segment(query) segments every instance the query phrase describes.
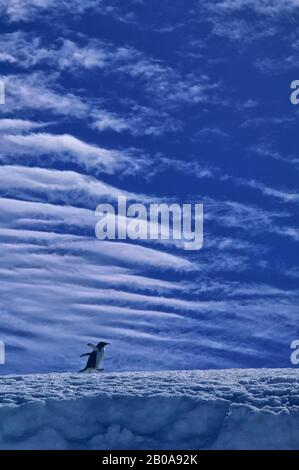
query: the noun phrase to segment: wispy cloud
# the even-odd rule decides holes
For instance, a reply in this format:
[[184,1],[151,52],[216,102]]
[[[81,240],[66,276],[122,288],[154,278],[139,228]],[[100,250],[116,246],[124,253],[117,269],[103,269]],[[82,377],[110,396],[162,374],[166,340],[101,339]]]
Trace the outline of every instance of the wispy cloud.
[[[240,0],[192,1],[188,6],[176,1],[130,2],[126,5],[117,0],[0,0],[0,13],[3,26],[0,57],[2,76],[6,89],[6,104],[0,107],[1,166],[0,177],[1,319],[6,341],[16,349],[21,347],[36,369],[42,350],[55,342],[58,346],[44,366],[55,368],[57,356],[65,357],[67,347],[73,354],[67,360],[67,367],[76,367],[73,350],[92,335],[113,337],[115,368],[136,367],[222,367],[284,364],[283,352],[289,333],[293,334],[298,307],[297,266],[298,225],[296,215],[299,198],[296,189],[297,156],[291,139],[296,130],[296,111],[289,115],[288,82],[283,97],[277,86],[284,86],[278,75],[270,82],[260,72],[276,74],[293,69],[298,54],[297,19],[299,2],[294,0]],[[95,236],[95,208],[101,202],[114,202],[117,195],[125,195],[130,202],[204,202],[204,248],[197,253],[182,252],[179,243],[98,241]],[[134,342],[135,348],[131,355],[120,354]],[[11,360],[21,364],[16,354]]]
[[[94,238],[85,237],[68,234],[62,234],[44,231],[9,228],[1,228],[1,236],[7,241],[12,240],[12,244],[15,245],[15,250],[20,250],[24,252],[30,247],[37,253],[41,250],[39,247],[44,245],[46,250],[55,251],[72,255],[79,256],[83,254],[89,259],[97,263],[101,261],[118,265],[125,263],[130,266],[148,267],[159,270],[168,270],[182,272],[196,271],[198,268],[196,264],[180,256],[146,247],[127,243],[116,243],[109,241],[99,241]],[[10,209],[17,218],[27,207],[27,215],[32,214],[38,210],[41,215],[46,213],[47,206],[43,205],[31,205],[16,201],[2,200],[5,203],[7,215]],[[63,208],[48,207],[48,215],[52,209],[53,214],[60,214],[61,222],[66,221],[63,214],[66,214]],[[82,217],[78,222],[79,210],[72,210],[68,211],[74,222],[77,217],[77,223],[83,221]],[[88,216],[82,211],[82,215]]]
[[15,75],[7,75],[3,77],[6,87],[7,103],[4,109],[0,107],[0,112],[5,113],[10,112],[30,110],[39,111],[50,111],[57,115],[64,116],[72,116],[78,118],[85,118],[90,108],[86,101],[70,92],[54,91],[51,87],[51,81],[43,74],[34,73],[25,76]]
[[73,0],[72,5],[66,0],[59,1],[57,0],[0,0],[0,8],[1,14],[11,22],[23,22],[32,21],[36,16],[41,15],[45,12],[48,12],[54,16],[60,14],[65,11],[71,11],[76,15],[81,14],[88,8],[100,6],[104,6],[104,2],[101,0],[86,0],[83,5],[79,0]]
[[140,171],[143,160],[139,161],[134,155],[133,157],[127,152],[108,150],[85,142],[73,136],[67,134],[61,135],[57,135],[45,133],[35,133],[33,134],[23,135],[7,134],[2,136],[3,148],[5,152],[4,161],[7,160],[7,156],[12,155],[18,155],[22,161],[25,155],[36,156],[51,155],[52,161],[63,158],[67,161],[76,163],[81,167],[87,170],[93,169],[97,171],[112,174],[121,168],[128,173],[134,173]]
[[237,43],[245,44],[265,38],[273,37],[283,30],[283,24],[280,20],[283,15],[290,15],[295,14],[298,6],[297,0],[223,0],[219,0],[212,5],[208,0],[204,4],[204,8],[208,13],[208,21],[210,21],[213,27],[213,33],[220,36],[223,36]]
[[299,158],[296,158],[296,156],[286,156],[282,155],[279,151],[275,150],[270,144],[261,143],[252,147],[251,150],[254,153],[262,157],[279,161],[293,165],[295,167],[299,168]]
[[0,119],[0,133],[7,132],[11,132],[15,134],[25,132],[36,129],[40,128],[45,127],[49,124],[48,123],[34,122],[34,121],[19,119]]
[[67,119],[84,119],[86,126],[101,132],[111,130],[118,133],[127,132],[135,136],[144,135],[151,135],[158,136],[167,132],[174,132],[180,129],[181,125],[180,120],[170,116],[168,112],[157,110],[149,106],[139,105],[135,102],[129,100],[122,112],[109,111],[106,107],[105,100],[82,97],[79,93],[66,92],[55,84],[56,75],[50,76],[36,72],[25,76],[17,75],[4,76],[3,79],[6,84],[7,104],[4,109],[0,107],[0,112],[4,113],[23,112],[33,112],[43,116],[44,112],[52,112],[54,117],[58,116]]
[[143,194],[137,194],[122,190],[114,186],[108,184],[92,176],[84,175],[74,171],[67,170],[63,171],[50,168],[29,167],[16,165],[1,165],[0,170],[2,185],[1,189],[9,198],[17,198],[25,200],[44,201],[56,204],[62,202],[66,205],[89,208],[94,211],[100,201],[104,200],[109,201],[115,201],[118,196],[125,196],[128,201],[141,201],[146,203],[152,198]]

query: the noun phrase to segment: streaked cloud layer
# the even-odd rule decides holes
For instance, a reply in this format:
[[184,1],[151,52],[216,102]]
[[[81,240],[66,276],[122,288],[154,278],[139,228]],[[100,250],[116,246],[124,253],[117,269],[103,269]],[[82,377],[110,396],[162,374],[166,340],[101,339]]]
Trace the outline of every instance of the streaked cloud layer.
[[[7,345],[8,362],[2,372],[26,372],[79,369],[78,356],[87,341],[108,338],[113,345],[106,366],[113,370],[242,367],[289,367],[289,344],[298,334],[296,323],[299,296],[298,281],[298,171],[297,134],[299,113],[289,100],[289,83],[297,78],[299,1],[277,0],[158,1],[78,0],[0,0],[1,28],[0,75],[6,86],[6,103],[0,106],[0,152],[1,338]],[[194,202],[205,204],[204,248],[198,252],[185,252],[179,243],[100,242],[95,236],[95,209],[101,202],[113,202],[120,194],[133,202]],[[47,360],[39,360],[44,352]]]

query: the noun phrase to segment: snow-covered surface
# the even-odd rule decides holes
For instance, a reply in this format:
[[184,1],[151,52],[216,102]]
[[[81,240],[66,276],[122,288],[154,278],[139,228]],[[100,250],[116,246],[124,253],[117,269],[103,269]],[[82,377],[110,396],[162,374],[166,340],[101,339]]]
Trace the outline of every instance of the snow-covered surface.
[[56,374],[1,377],[0,396],[0,449],[165,449],[169,448],[214,449],[271,449],[299,449],[299,371],[292,369],[252,369],[248,370],[147,372],[84,374]]

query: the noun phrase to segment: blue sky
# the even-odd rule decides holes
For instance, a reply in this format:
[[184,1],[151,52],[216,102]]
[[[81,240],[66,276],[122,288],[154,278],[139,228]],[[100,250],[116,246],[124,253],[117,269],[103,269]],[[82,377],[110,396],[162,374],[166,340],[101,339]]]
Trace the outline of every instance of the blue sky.
[[[0,235],[1,250],[0,339],[6,343],[8,363],[0,368],[2,373],[80,370],[82,365],[78,357],[89,340],[105,339],[112,343],[105,364],[111,370],[216,368],[237,367],[290,367],[290,342],[298,337],[298,241],[298,109],[290,101],[290,82],[298,78],[299,48],[299,0],[142,1],[80,0],[0,0],[1,33],[0,75],[6,86],[6,103],[0,107],[0,165],[1,190]],[[204,249],[189,253],[172,244],[152,242],[105,242],[95,239],[95,207],[102,202],[112,202],[122,193],[131,201],[196,202],[204,204]]]

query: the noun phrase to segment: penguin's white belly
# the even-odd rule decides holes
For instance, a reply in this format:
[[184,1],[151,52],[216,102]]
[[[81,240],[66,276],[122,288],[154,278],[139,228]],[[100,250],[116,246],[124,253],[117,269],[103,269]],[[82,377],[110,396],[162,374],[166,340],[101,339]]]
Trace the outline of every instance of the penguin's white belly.
[[102,363],[104,359],[104,349],[103,349],[97,353],[96,360],[96,368],[97,370]]

